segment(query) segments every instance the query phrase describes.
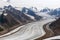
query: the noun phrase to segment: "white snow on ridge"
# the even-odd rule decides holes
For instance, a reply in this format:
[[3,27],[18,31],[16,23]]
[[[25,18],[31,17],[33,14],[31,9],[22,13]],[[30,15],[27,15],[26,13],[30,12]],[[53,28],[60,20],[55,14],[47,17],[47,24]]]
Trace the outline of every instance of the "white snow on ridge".
[[32,19],[35,20],[35,18],[33,16],[29,15],[26,13],[24,14],[26,15]]

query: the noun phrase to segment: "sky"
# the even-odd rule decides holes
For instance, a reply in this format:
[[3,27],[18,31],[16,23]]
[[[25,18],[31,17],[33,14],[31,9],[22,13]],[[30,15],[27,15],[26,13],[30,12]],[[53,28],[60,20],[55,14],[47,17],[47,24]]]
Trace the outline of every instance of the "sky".
[[[9,4],[13,6],[16,6],[16,7],[37,7],[39,10],[40,8],[46,8],[47,6],[48,8],[57,8],[60,7],[60,0],[10,0],[10,2],[7,2],[7,0],[1,0],[0,3],[1,3],[1,1],[2,1],[2,2],[4,5],[9,5]],[[0,5],[1,5],[1,4]]]

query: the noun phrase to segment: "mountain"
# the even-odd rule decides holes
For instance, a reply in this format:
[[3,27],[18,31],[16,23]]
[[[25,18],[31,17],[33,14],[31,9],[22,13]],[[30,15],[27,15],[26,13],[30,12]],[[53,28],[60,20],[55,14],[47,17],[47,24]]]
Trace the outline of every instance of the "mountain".
[[39,11],[41,12],[47,12],[51,10],[48,8],[44,8]]
[[40,13],[44,13],[50,15],[52,17],[56,18],[60,18],[60,8],[52,9],[46,8],[44,8],[40,10]]
[[50,28],[54,33],[54,35],[60,35],[60,18],[50,24],[49,26]]
[[29,22],[33,20],[31,18],[27,16],[19,10],[17,10],[10,5],[6,8],[7,7],[3,8],[6,9],[6,12],[13,16],[15,17],[13,18],[15,18],[22,22]]
[[59,8],[52,10],[48,13],[51,15],[55,15],[56,17],[60,17],[60,8]]
[[46,8],[40,11],[41,12],[46,12],[50,15],[53,16],[53,15],[57,17],[60,17],[60,8],[52,9]]
[[22,12],[21,11],[16,9],[10,5],[8,6],[3,6],[5,7],[1,9],[0,12],[0,35],[1,35],[10,31],[14,29],[19,26],[32,22],[34,22],[34,20],[30,18],[30,17],[26,15]]
[[23,9],[22,7],[22,12],[28,15],[33,16],[35,20],[39,20],[43,17],[36,15],[36,13],[33,9],[32,11],[33,8],[31,9],[25,7]]

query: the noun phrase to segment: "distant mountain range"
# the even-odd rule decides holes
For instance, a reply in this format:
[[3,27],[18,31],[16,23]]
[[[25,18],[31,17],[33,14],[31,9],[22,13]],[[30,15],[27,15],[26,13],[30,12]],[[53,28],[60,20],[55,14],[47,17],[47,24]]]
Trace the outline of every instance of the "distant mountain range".
[[53,15],[57,17],[60,17],[60,8],[53,9],[45,8],[39,11],[42,12],[47,12],[48,14],[53,16]]
[[52,9],[46,8],[44,8],[39,11],[41,12],[47,12],[51,10]]

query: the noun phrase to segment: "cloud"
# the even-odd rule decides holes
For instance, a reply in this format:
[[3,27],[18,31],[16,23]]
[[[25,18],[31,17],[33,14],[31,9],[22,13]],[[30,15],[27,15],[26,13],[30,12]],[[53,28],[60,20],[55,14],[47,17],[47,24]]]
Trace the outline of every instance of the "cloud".
[[[25,7],[23,6],[28,7],[33,7],[31,6],[35,7],[40,8],[46,7],[51,8],[55,8],[60,7],[60,0],[10,0],[10,3],[8,3],[14,6]],[[8,0],[3,0],[6,1]]]

